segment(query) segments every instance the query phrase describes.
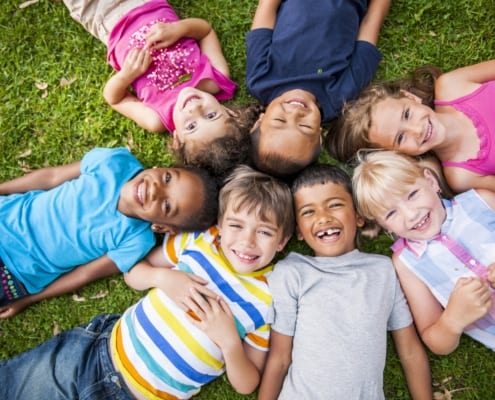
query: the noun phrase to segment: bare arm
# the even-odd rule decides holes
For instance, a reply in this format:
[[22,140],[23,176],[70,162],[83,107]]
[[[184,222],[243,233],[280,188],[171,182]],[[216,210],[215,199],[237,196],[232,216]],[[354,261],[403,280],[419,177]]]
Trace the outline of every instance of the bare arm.
[[391,331],[394,341],[408,385],[411,396],[414,400],[429,400],[433,398],[432,393],[431,376],[427,354],[417,335],[415,327],[412,324],[407,327],[396,331]]
[[71,271],[63,275],[54,281],[41,292],[24,297],[15,302],[0,308],[0,318],[7,318],[15,315],[27,307],[39,301],[75,291],[89,283],[97,280],[120,272],[115,264],[109,257],[105,255],[93,261],[75,268]]
[[481,84],[485,82],[495,80],[495,60],[492,60],[456,69],[452,71],[443,74],[435,81],[435,98],[447,101],[454,99],[472,92]]
[[478,189],[486,189],[495,192],[495,175],[481,175],[472,171],[459,167],[451,166],[446,166],[444,169],[444,176],[449,186],[454,192],[459,193],[466,191],[473,188]]
[[280,393],[287,372],[292,361],[291,358],[293,342],[293,337],[281,334],[273,330],[271,331],[270,346],[270,350],[268,358],[261,382],[260,388],[258,394],[258,400],[276,400]]
[[80,161],[66,165],[39,169],[25,175],[6,182],[0,183],[0,194],[24,193],[33,190],[47,190],[57,186],[64,182],[80,176]]
[[145,73],[152,61],[149,49],[139,49],[135,48],[130,51],[127,56],[123,67],[106,82],[103,92],[103,95],[108,104],[116,111],[137,123],[141,127],[146,130],[154,132],[162,132],[166,130],[157,113],[152,109],[144,104],[135,96],[129,91],[129,87],[135,79]]
[[281,0],[259,0],[257,8],[254,15],[252,24],[250,29],[257,29],[261,28],[274,29],[277,17],[277,12],[281,2]]
[[466,327],[485,315],[491,307],[491,297],[488,285],[478,278],[463,278],[459,279],[444,310],[425,284],[418,279],[411,271],[406,268],[398,258],[394,256],[394,264],[414,318],[415,324],[423,341],[431,351],[437,354],[448,354],[457,348],[461,335]]
[[178,270],[172,269],[173,264],[169,263],[165,257],[161,246],[155,246],[145,258],[139,262],[123,276],[127,285],[136,290],[147,290],[154,287],[159,288],[164,292],[178,305],[185,311],[188,311],[186,301],[189,297],[193,288],[199,292],[204,296],[211,298],[217,298],[218,294],[205,287],[207,281],[199,276]]
[[380,31],[391,4],[391,0],[371,0],[369,3],[368,10],[360,25],[357,40],[366,41],[371,43],[376,46],[378,42]]

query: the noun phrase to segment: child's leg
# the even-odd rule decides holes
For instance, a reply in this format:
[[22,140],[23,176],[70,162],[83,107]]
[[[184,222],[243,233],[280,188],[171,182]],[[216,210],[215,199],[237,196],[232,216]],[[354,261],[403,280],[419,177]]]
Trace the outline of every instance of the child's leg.
[[120,376],[113,367],[109,353],[109,336],[114,325],[118,319],[118,315],[100,315],[92,320],[87,326],[75,328],[60,334],[43,343],[37,347],[8,360],[0,361],[0,399],[48,399],[52,400],[65,399],[78,399],[82,400],[97,399],[121,399],[128,400],[132,399]]
[[64,3],[69,10],[71,17],[79,23],[90,33],[107,45],[110,32],[117,22],[129,11],[145,3],[150,0],[64,0]]

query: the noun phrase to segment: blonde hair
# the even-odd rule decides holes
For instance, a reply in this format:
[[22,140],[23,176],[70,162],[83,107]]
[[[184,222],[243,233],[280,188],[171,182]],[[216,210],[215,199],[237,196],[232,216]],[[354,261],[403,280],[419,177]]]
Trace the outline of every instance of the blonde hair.
[[362,150],[358,152],[357,157],[359,163],[354,170],[352,181],[355,202],[358,212],[365,218],[369,220],[376,220],[377,215],[382,214],[386,211],[385,204],[390,197],[403,195],[408,191],[408,187],[414,184],[418,178],[424,177],[424,171],[427,169],[433,172],[430,168],[424,166],[414,158],[399,153],[394,151],[383,150],[377,151],[370,151]]

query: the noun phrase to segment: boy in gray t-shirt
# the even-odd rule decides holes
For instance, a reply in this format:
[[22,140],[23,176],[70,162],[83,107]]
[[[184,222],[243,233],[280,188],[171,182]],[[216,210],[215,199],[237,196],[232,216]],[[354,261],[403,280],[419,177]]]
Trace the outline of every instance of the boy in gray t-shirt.
[[315,253],[314,257],[292,253],[278,263],[268,279],[273,296],[275,316],[271,334],[271,348],[259,392],[258,400],[275,399],[364,399],[368,400],[383,399],[383,374],[386,358],[387,329],[391,331],[407,380],[410,392],[414,399],[432,399],[431,379],[427,356],[415,330],[410,312],[389,258],[381,255],[363,253],[356,249],[355,241],[358,228],[363,227],[365,221],[355,212],[349,176],[338,167],[327,165],[314,165],[301,172],[292,185],[294,200],[298,239],[305,240]]

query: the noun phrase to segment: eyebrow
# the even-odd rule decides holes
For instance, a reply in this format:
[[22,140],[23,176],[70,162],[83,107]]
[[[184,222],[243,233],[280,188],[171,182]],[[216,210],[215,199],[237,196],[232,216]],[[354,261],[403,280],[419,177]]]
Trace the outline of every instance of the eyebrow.
[[[172,218],[178,215],[180,210],[177,204],[177,200],[176,202],[174,198],[175,207],[172,207],[172,212],[167,216],[170,218]],[[180,179],[181,174],[179,170],[174,168],[170,172],[172,177],[175,173],[175,179],[178,180]]]

